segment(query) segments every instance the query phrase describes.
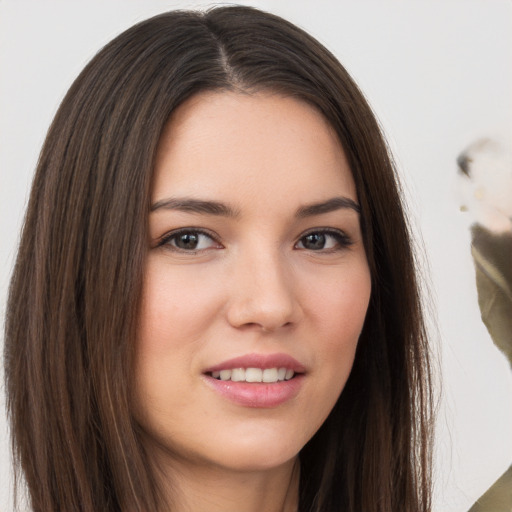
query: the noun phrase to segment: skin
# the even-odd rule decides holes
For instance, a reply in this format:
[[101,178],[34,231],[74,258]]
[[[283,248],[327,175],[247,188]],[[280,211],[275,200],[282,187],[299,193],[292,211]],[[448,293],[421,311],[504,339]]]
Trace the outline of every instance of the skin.
[[[351,369],[371,293],[370,275],[362,239],[358,211],[344,203],[322,213],[303,210],[307,206],[340,197],[357,203],[355,184],[337,136],[320,113],[302,101],[269,93],[248,94],[210,91],[193,97],[176,109],[161,138],[156,162],[149,227],[150,233],[136,361],[135,417],[143,430],[146,447],[177,510],[199,512],[278,512],[296,512],[299,470],[298,453],[325,420],[340,395]],[[209,385],[205,370],[233,357],[254,354],[286,353],[298,360],[305,369],[297,394],[274,407],[248,407],[232,402]],[[230,212],[192,212],[167,200],[181,198],[221,202]],[[200,244],[192,251],[175,232],[185,228]]]

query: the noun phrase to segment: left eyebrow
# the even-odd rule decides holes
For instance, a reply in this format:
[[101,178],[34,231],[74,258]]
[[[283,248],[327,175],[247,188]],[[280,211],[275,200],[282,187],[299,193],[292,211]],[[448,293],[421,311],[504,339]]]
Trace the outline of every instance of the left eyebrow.
[[302,206],[296,211],[296,217],[301,218],[318,215],[342,209],[351,209],[359,214],[361,210],[360,206],[353,200],[346,197],[341,196],[329,199],[329,200]]

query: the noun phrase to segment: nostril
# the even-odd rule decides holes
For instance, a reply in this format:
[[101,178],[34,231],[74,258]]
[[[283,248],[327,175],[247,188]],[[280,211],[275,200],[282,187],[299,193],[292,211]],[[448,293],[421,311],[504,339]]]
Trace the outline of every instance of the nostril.
[[458,156],[457,161],[458,166],[460,171],[461,172],[467,176],[470,177],[469,167],[471,162],[471,159],[464,153],[462,153],[462,154]]

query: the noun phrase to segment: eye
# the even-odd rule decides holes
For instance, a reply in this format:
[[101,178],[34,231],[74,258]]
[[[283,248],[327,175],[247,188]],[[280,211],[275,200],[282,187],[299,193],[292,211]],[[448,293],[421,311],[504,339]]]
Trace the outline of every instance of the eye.
[[158,245],[159,246],[164,246],[172,250],[184,252],[196,252],[213,248],[221,248],[220,244],[216,241],[212,235],[204,231],[195,229],[181,229],[181,230],[169,233],[162,238]]
[[316,251],[333,252],[350,246],[352,243],[351,239],[344,233],[342,231],[330,229],[325,229],[321,230],[311,231],[302,236],[296,244],[296,248],[312,251]]

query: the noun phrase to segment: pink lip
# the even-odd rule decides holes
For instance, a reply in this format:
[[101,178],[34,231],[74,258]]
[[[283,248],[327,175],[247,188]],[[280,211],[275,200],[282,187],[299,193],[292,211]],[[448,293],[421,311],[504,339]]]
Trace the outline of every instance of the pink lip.
[[263,369],[274,368],[288,368],[294,370],[295,373],[305,373],[305,367],[295,359],[287,354],[281,353],[277,353],[275,354],[249,354],[231,359],[220,363],[205,370],[204,373],[209,373],[226,369],[241,368],[259,368]]
[[[304,380],[305,367],[294,358],[286,354],[250,354],[228,360],[207,369],[204,373],[205,382],[218,394],[234,403],[245,407],[258,408],[274,408],[294,398],[299,392]],[[284,368],[293,369],[296,374],[293,378],[287,381],[281,381],[274,383],[255,383],[223,381],[211,377],[211,372],[225,369],[242,368]]]

